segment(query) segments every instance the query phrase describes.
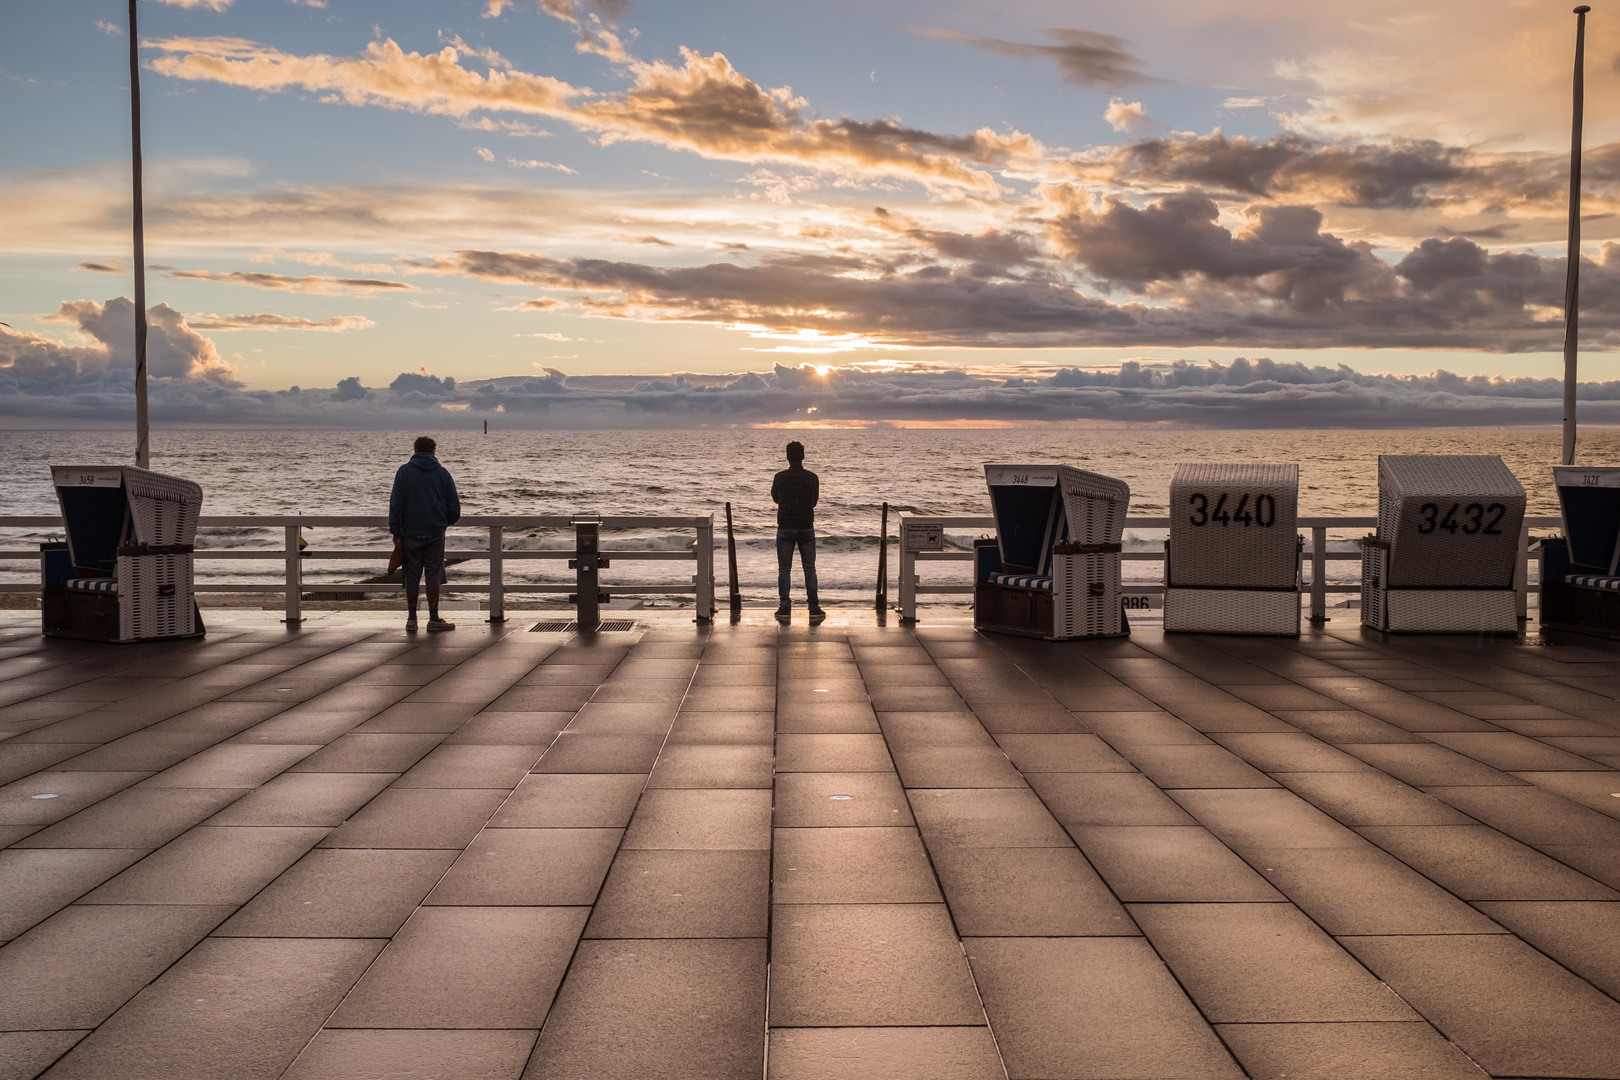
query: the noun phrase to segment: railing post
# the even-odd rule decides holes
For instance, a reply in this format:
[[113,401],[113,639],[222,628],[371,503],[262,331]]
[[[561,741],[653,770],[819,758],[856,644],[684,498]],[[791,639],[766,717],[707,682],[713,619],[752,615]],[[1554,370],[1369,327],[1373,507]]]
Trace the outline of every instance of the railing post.
[[899,606],[902,625],[911,625],[916,623],[916,591],[917,579],[914,553],[905,541],[906,533],[906,520],[903,515],[900,522]]
[[1310,619],[1313,623],[1326,622],[1326,528],[1318,526],[1311,529],[1311,557],[1312,575],[1311,586]]
[[606,561],[599,558],[600,521],[576,521],[574,523],[576,534],[575,558],[568,563],[576,571],[576,593],[571,599],[575,605],[578,630],[582,633],[594,633],[600,623],[599,569]]
[[726,514],[727,542],[729,585],[729,602],[730,614],[735,617],[741,614],[742,602],[738,577],[738,570],[731,503],[725,503]]
[[874,606],[877,611],[881,612],[886,610],[888,602],[887,539],[887,528],[889,504],[885,501],[882,505],[881,516],[877,587]]
[[505,622],[504,609],[504,576],[503,557],[504,531],[502,526],[494,525],[488,528],[489,562],[489,623],[501,623]]
[[695,591],[696,597],[696,623],[705,625],[711,622],[716,609],[714,579],[714,519],[712,513],[697,522]]
[[1528,525],[1523,525],[1520,531],[1517,556],[1515,564],[1514,584],[1517,619],[1528,620],[1528,572],[1530,533]]
[[285,607],[284,622],[290,625],[298,625],[301,621],[301,555],[299,542],[301,530],[295,517],[292,524],[285,526]]

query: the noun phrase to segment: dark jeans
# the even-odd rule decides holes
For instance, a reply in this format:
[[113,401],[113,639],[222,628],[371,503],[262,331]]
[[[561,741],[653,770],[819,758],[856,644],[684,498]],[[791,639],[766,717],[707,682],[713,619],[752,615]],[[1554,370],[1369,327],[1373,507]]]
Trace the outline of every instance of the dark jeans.
[[791,608],[791,574],[792,558],[795,547],[799,550],[809,608],[813,611],[819,610],[817,577],[815,566],[815,548],[816,540],[813,528],[801,529],[778,528],[776,546],[778,560],[779,608],[784,611]]

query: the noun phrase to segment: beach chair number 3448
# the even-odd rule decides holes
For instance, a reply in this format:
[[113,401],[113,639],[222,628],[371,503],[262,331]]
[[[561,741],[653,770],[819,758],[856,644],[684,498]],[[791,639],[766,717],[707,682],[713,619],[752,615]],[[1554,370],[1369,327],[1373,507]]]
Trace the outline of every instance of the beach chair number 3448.
[[1235,524],[1247,527],[1251,525],[1269,529],[1274,523],[1276,515],[1275,498],[1269,494],[1252,495],[1247,493],[1240,495],[1234,509],[1228,510],[1229,493],[1221,493],[1211,508],[1209,496],[1196,491],[1189,498],[1189,506],[1193,509],[1187,521],[1194,527],[1203,527],[1210,524],[1218,524],[1224,527]]
[[[1440,513],[1440,503],[1426,502],[1419,507],[1420,519],[1416,532],[1429,535],[1440,528],[1454,534],[1460,530],[1465,534],[1502,535],[1498,527],[1506,512],[1506,507],[1497,501],[1487,505],[1476,502],[1463,506],[1459,503],[1452,503],[1441,518]],[[1464,517],[1459,520],[1458,515],[1459,507]]]

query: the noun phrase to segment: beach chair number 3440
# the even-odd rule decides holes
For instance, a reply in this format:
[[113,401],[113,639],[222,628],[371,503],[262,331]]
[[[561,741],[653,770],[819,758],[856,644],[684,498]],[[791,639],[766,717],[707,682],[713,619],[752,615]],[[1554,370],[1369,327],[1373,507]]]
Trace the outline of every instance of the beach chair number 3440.
[[1235,508],[1229,511],[1227,506],[1230,493],[1220,493],[1212,508],[1207,494],[1199,492],[1189,496],[1189,506],[1193,509],[1188,519],[1190,524],[1195,527],[1218,524],[1224,527],[1236,524],[1246,527],[1253,525],[1267,529],[1274,524],[1276,513],[1274,496],[1267,494],[1252,495],[1246,492],[1239,496]]
[[[1465,534],[1501,535],[1501,530],[1497,527],[1506,513],[1505,505],[1496,502],[1486,505],[1476,502],[1463,506],[1459,503],[1452,503],[1441,518],[1439,503],[1427,502],[1419,506],[1420,520],[1416,531],[1421,534],[1430,534],[1441,528],[1453,534],[1460,530]],[[1459,521],[1458,514],[1460,507],[1464,516]]]

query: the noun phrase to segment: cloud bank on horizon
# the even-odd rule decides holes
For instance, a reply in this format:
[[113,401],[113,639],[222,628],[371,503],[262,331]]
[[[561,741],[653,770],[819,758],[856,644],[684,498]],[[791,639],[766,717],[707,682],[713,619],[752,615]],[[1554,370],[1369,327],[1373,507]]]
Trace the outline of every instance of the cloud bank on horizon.
[[[1383,364],[1171,363],[1099,373],[1030,350],[1423,350],[1515,356],[1553,353],[1562,337],[1566,21],[1520,5],[1488,9],[1447,0],[1417,14],[1392,0],[1369,0],[1350,23],[1336,6],[1161,0],[1135,22],[1055,26],[1038,0],[1012,3],[1005,31],[985,17],[942,27],[915,3],[879,5],[897,50],[923,51],[970,89],[1041,70],[1061,108],[1090,107],[1095,140],[1069,136],[1048,114],[962,123],[907,123],[881,106],[860,115],[735,64],[703,24],[671,30],[655,14],[614,0],[479,0],[455,32],[436,24],[425,46],[421,5],[383,5],[361,39],[338,12],[304,0],[298,26],[226,0],[163,0],[143,22],[148,87],[158,110],[211,100],[235,114],[368,119],[440,144],[468,140],[457,164],[269,175],[266,161],[174,152],[156,166],[147,208],[156,340],[166,349],[154,416],[203,422],[382,422],[427,407],[483,416],[497,409],[534,423],[887,421],[1171,421],[1191,424],[1556,422],[1546,379],[1360,374]],[[0,414],[100,418],[120,409],[128,301],[68,300],[79,288],[9,316],[0,331]],[[537,364],[599,374],[626,368],[600,337],[606,327],[704,330],[731,343],[714,370],[742,370],[749,352],[999,352],[1005,359],[955,376],[930,363],[842,370],[804,383],[793,366],[710,385],[610,389],[514,374]],[[127,179],[114,164],[0,173],[0,196],[14,209],[0,261],[55,260],[65,273],[127,274]],[[1583,269],[1582,348],[1599,354],[1620,350],[1620,132],[1620,72],[1589,62],[1588,240]],[[312,345],[287,378],[222,357],[208,333]],[[273,295],[278,311],[216,315],[247,288]],[[553,140],[543,158],[488,149],[504,138]],[[333,370],[358,371],[345,388],[284,390]],[[1182,131],[1188,98],[1207,99],[1214,123]],[[411,367],[449,374],[431,387],[387,374]],[[1222,68],[1208,35],[1243,39]],[[1601,58],[1612,33],[1594,18],[1590,52]],[[1612,384],[1598,377],[1584,391],[1598,403]],[[733,55],[781,59],[743,41]],[[1320,46],[1353,31],[1360,48]]]

